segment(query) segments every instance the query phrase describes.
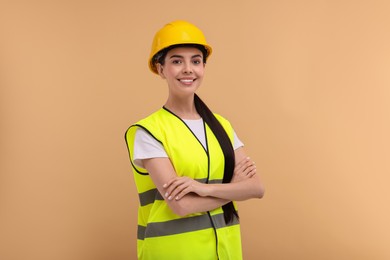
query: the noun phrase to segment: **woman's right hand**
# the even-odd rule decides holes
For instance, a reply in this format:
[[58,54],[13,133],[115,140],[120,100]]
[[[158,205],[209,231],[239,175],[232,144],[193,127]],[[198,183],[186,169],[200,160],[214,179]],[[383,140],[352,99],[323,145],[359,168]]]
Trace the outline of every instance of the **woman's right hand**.
[[239,182],[246,179],[253,177],[256,173],[256,167],[254,162],[250,160],[249,156],[238,163],[236,164],[231,182]]

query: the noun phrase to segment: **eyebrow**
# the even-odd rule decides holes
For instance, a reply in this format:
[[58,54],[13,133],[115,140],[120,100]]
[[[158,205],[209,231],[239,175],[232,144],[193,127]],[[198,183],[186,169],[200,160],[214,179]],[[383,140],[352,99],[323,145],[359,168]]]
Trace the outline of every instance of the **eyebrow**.
[[[175,58],[184,58],[184,57],[180,55],[175,54],[171,56],[170,55],[170,59]],[[197,58],[198,57],[202,58],[202,55],[198,54],[194,55],[190,58]]]

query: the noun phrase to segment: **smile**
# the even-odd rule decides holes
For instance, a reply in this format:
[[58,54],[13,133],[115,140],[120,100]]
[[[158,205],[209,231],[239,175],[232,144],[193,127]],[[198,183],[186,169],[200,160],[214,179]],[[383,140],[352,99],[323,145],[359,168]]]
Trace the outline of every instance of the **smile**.
[[196,79],[179,79],[180,82],[189,84],[190,83],[194,82]]

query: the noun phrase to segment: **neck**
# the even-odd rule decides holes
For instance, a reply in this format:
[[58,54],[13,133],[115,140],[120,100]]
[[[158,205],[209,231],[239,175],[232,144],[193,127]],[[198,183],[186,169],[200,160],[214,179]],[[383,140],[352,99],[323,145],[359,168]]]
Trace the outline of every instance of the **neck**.
[[164,106],[165,107],[181,118],[184,119],[199,119],[201,118],[197,111],[196,110],[193,95],[192,97],[185,100],[181,99],[177,99],[169,98],[168,99]]

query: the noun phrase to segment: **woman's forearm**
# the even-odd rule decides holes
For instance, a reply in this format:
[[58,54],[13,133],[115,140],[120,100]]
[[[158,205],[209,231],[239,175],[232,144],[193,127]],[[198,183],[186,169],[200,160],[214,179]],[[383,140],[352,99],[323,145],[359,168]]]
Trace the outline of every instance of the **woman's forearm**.
[[200,183],[187,177],[181,177],[175,178],[163,186],[166,190],[165,197],[167,201],[179,201],[184,199],[191,194],[195,194],[205,198],[209,197],[223,199],[229,201],[240,201],[255,198],[262,198],[264,193],[264,189],[258,176],[254,175],[254,176],[242,180],[229,183],[212,184]]
[[205,196],[209,196],[224,199],[231,201],[240,201],[249,199],[254,198],[262,198],[264,194],[264,189],[261,182],[257,176],[252,177],[239,182],[218,184],[207,184]]
[[179,200],[174,199],[170,200],[166,200],[171,209],[177,214],[183,216],[194,213],[204,212],[213,210],[226,204],[230,201],[229,200],[213,197],[202,197],[194,193],[190,193],[185,196]]

